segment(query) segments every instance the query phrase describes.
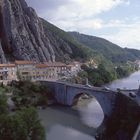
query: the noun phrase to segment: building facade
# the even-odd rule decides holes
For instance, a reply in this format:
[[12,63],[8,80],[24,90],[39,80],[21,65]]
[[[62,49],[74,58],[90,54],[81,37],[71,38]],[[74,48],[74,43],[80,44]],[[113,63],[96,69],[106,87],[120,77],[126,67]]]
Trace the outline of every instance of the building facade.
[[52,80],[50,79],[57,80],[61,78],[61,77],[65,76],[65,75],[67,72],[67,68],[66,64],[64,64],[59,62],[49,63],[48,62],[41,64],[37,64],[36,66],[37,80],[44,80],[48,79]]
[[33,81],[44,80],[58,80],[64,77],[69,77],[77,74],[81,69],[80,65],[78,62],[72,63],[74,64],[67,65],[63,63],[59,62],[54,62],[52,63],[48,62],[40,63],[36,63],[32,61],[15,61],[15,64],[0,64],[0,80],[4,81],[5,80],[29,80]]
[[16,64],[0,64],[0,81],[6,80],[5,81],[17,80],[17,69],[15,65]]
[[36,74],[36,66],[35,62],[31,61],[15,61],[15,64],[17,68],[17,75],[18,79],[23,80],[35,80],[36,76],[35,78]]

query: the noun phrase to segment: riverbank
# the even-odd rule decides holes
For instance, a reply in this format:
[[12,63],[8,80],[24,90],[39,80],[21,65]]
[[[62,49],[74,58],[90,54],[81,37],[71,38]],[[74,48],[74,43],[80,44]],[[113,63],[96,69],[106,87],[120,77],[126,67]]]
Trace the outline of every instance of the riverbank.
[[83,79],[88,78],[90,84],[96,86],[101,86],[109,83],[117,79],[118,79],[122,78],[127,77],[131,74],[137,70],[137,68],[131,66],[126,64],[121,66],[115,66],[117,67],[110,65],[108,66],[104,64],[101,64],[97,67],[99,68],[93,68],[89,66],[84,65],[82,66],[81,67],[83,71],[79,72],[78,76],[75,79],[76,82],[80,82],[83,81],[78,79],[82,78]]

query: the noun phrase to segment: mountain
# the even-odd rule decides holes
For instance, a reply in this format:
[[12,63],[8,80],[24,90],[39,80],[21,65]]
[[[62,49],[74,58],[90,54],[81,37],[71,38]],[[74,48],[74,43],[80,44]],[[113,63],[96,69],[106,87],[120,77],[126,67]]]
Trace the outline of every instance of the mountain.
[[132,49],[122,48],[104,39],[92,36],[90,36],[74,32],[68,33],[62,30],[50,23],[41,18],[38,17],[34,9],[28,6],[25,0],[0,0],[0,63],[12,62],[17,59],[22,60],[30,60],[38,62],[51,61],[57,61],[68,62],[73,60],[77,60],[84,61],[92,58],[98,61],[98,62],[103,61],[110,61],[114,63],[127,62],[125,61],[140,59],[140,51]]
[[84,60],[89,58],[93,56],[93,55],[97,53],[93,50],[84,45],[79,42],[74,38],[66,32],[60,29],[52,24],[41,18],[41,19],[46,36],[48,37],[55,51],[55,55],[57,60],[63,61],[64,59],[68,60],[68,58],[71,59],[82,59]]
[[[25,0],[0,0],[0,55],[1,53],[0,62],[3,63],[9,61],[13,61],[16,59],[27,60],[31,60],[39,62],[48,61],[70,60],[77,57],[85,59],[85,58],[87,54],[87,50],[91,50],[86,48],[78,42],[74,41],[71,38],[67,33],[61,30],[40,18],[37,15],[34,9],[30,7],[26,4]],[[52,31],[52,28],[54,28],[58,33]],[[76,52],[78,53],[76,56]]]
[[121,48],[121,47],[109,41],[102,38],[97,37],[95,36],[91,36],[83,34],[81,34],[77,32],[69,32],[69,34],[82,44],[94,50],[95,51],[99,52],[98,53],[103,55],[107,60],[111,60],[114,63],[124,63],[128,61],[128,60],[133,61],[137,60],[135,59],[140,59],[140,51],[138,50],[125,48]]

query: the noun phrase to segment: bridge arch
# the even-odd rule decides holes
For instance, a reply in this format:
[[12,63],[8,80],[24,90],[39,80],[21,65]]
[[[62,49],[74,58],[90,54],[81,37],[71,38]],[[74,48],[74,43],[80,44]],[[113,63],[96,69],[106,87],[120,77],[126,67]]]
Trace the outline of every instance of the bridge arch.
[[67,105],[72,106],[74,101],[77,98],[84,94],[85,94],[91,97],[94,97],[96,100],[100,105],[103,111],[105,116],[109,116],[112,112],[113,107],[112,103],[114,100],[114,96],[112,97],[113,94],[106,91],[99,91],[87,88],[67,87],[67,97],[66,95],[67,100],[66,98]]
[[74,97],[73,101],[73,105],[75,106],[79,113],[80,117],[84,124],[85,124],[90,127],[99,128],[103,123],[105,119],[105,115],[102,108],[100,104],[95,97],[90,95],[91,94],[85,93],[79,93]]
[[[80,98],[85,99],[89,97],[90,97],[90,95],[86,93],[77,93],[79,94],[75,95],[74,99],[73,97],[72,105],[76,105],[78,102]],[[87,96],[87,97],[86,98],[86,96]]]
[[114,92],[110,91],[100,90],[102,89],[90,88],[86,87],[83,85],[76,85],[64,83],[59,82],[45,81],[43,83],[43,81],[40,83],[47,85],[52,92],[55,99],[58,103],[65,105],[72,106],[75,98],[81,95],[81,93],[86,93],[88,95],[95,97],[98,102],[100,105],[104,113],[104,117],[105,116],[109,117],[113,110],[113,103],[114,103],[116,98],[116,94]]

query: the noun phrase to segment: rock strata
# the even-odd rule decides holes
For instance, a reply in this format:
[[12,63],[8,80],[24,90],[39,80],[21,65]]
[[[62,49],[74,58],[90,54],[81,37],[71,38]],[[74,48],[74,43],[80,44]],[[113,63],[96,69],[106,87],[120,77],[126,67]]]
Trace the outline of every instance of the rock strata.
[[[65,51],[61,51],[60,44],[64,45],[61,47],[67,48],[67,44],[63,43],[59,40],[56,40],[56,38],[49,38],[47,37],[47,33],[44,32],[44,29],[41,20],[37,15],[34,9],[30,7],[26,4],[25,0],[0,0],[0,25],[1,31],[0,29],[1,34],[0,37],[2,44],[1,42],[0,49],[1,61],[4,62],[8,58],[5,58],[5,54],[7,54],[12,57],[16,59],[27,60],[31,60],[39,62],[48,61],[56,61],[56,54],[58,59],[59,59],[60,55],[63,59],[65,57],[64,55]],[[69,46],[68,49],[70,50]]]

